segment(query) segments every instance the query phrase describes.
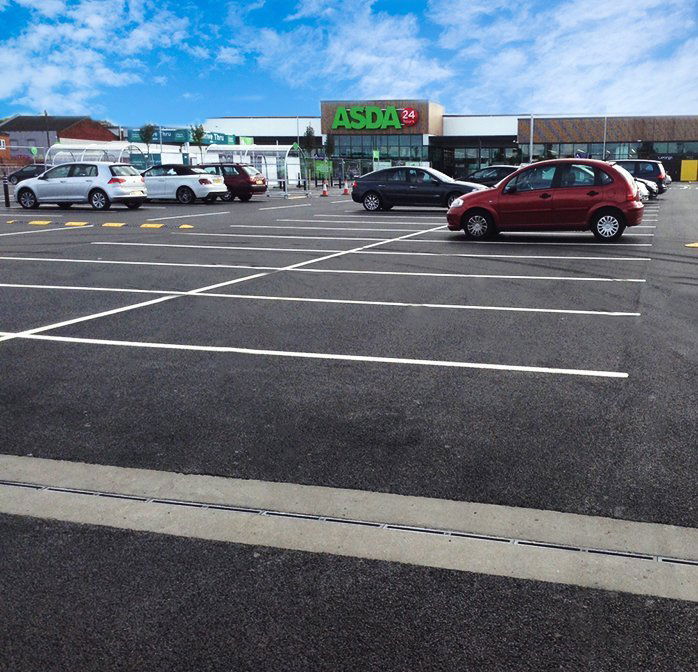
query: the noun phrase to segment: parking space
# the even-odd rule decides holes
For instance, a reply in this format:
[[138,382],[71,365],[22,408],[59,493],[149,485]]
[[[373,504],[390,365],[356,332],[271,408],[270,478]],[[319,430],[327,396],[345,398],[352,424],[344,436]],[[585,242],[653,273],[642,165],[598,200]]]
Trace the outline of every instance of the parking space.
[[647,209],[643,224],[614,244],[597,243],[591,234],[506,234],[491,242],[473,243],[446,229],[443,210],[407,209],[368,214],[348,199],[271,200],[192,206],[147,205],[141,210],[98,213],[79,207],[68,213],[44,207],[30,216],[15,209],[0,212],[0,347],[6,363],[0,429],[5,452],[99,463],[439,497],[695,526],[695,429],[686,423],[686,410],[695,400],[695,348],[692,344],[693,252],[684,245],[697,235],[688,217],[697,197],[693,191],[674,189]]

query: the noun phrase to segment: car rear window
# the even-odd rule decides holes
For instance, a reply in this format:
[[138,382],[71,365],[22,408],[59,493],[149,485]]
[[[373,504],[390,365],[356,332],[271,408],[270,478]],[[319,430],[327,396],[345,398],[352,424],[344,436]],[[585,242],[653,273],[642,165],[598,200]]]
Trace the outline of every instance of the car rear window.
[[114,165],[110,166],[110,171],[113,176],[137,176],[141,174],[132,166],[124,164]]
[[243,170],[251,177],[253,177],[257,175],[261,175],[261,172],[252,166],[248,165],[244,165],[243,167],[242,165]]

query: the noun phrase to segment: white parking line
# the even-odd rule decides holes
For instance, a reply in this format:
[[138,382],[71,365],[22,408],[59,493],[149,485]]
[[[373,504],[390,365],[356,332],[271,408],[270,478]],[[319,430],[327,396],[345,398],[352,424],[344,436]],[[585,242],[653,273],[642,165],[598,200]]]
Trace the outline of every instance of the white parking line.
[[[333,227],[311,226],[297,226],[275,225],[250,225],[230,224],[229,228],[254,229],[289,230],[331,231],[358,231],[381,232],[409,232],[422,230],[419,228],[410,228],[406,229],[394,228],[384,228],[368,227],[364,228],[350,227]],[[203,233],[197,235],[231,235],[229,234]],[[305,220],[309,222],[314,220]],[[286,220],[277,220],[280,221],[288,221]]]
[[306,268],[295,271],[297,272],[340,274],[355,274],[416,277],[423,277],[489,279],[503,279],[545,281],[580,281],[634,283],[645,283],[646,279],[626,278],[598,277],[551,276],[509,275],[483,274],[471,274],[424,272],[389,271],[379,271],[344,269],[311,269]]
[[187,218],[191,218],[212,216],[226,214],[230,214],[230,211],[219,211],[215,212],[209,212],[197,214],[186,215],[172,216],[156,218],[148,218],[147,221],[162,221],[178,219]]
[[251,234],[245,233],[233,234],[235,233],[219,234],[193,233],[175,232],[175,235],[223,235],[228,237],[245,238],[261,238],[284,239],[319,240],[348,240],[361,241],[382,240],[385,238],[375,237],[362,238],[360,237],[343,237],[321,236],[289,235],[259,234]]
[[264,270],[276,271],[281,269],[278,267],[247,265],[215,264],[183,263],[171,262],[128,261],[114,260],[90,259],[59,258],[37,257],[0,256],[0,260],[65,263],[103,264],[145,266],[186,267],[196,268]]
[[[27,231],[22,231],[5,233],[1,233],[0,236],[10,236],[30,234],[37,233],[44,233],[52,231],[71,231],[76,230],[75,228],[55,227],[56,228],[43,229],[39,229]],[[83,229],[90,228],[94,225],[87,225],[87,226],[79,227]]]
[[[194,295],[200,297],[243,300],[291,302],[386,307],[401,307],[435,309],[536,313],[620,317],[640,317],[640,312],[536,308],[459,304],[443,304],[376,301],[364,300],[277,296],[246,294],[235,294],[206,292]],[[189,295],[187,291],[84,286],[7,283],[0,283],[0,288],[30,289],[119,293],[131,293],[178,296]]]
[[[519,255],[503,254],[478,254],[456,253],[422,252],[357,250],[316,249],[302,248],[275,248],[242,246],[148,243],[97,241],[91,245],[151,247],[224,250],[242,250],[271,252],[328,253],[364,254],[379,255],[449,257],[483,258],[528,259],[603,261],[651,261],[650,257],[626,257],[604,256],[595,257],[587,256]],[[381,242],[400,242],[393,239],[377,239]]]
[[[32,214],[26,214],[22,212],[17,212],[13,210],[6,210],[4,211],[0,211],[0,215],[6,215],[14,217],[26,217],[34,219],[40,214],[36,212]],[[63,217],[67,215],[45,211],[47,210],[42,210],[40,215],[46,214],[52,217]]]
[[268,210],[272,210],[288,208],[305,207],[309,207],[312,205],[309,203],[305,203],[303,204],[299,204],[279,206],[274,206],[268,207],[258,208],[259,211]]
[[388,220],[403,217],[413,217],[414,219],[425,220],[430,220],[445,221],[446,217],[446,213],[440,216],[430,215],[415,214],[397,211],[392,213],[350,214],[325,214],[319,213],[314,215],[314,217],[323,218],[323,217],[334,218],[357,218],[366,220],[372,217]]
[[182,267],[218,269],[243,269],[254,270],[300,272],[339,274],[377,275],[415,277],[461,278],[484,279],[505,279],[547,281],[585,281],[602,282],[645,283],[646,279],[601,277],[547,276],[480,274],[470,274],[422,272],[377,271],[346,269],[324,269],[294,268],[248,265],[183,263],[179,262],[120,261],[114,260],[7,256],[0,256],[0,260],[59,263],[102,264],[145,266]]
[[[6,336],[0,337],[0,342],[28,336],[70,325],[153,305],[178,298],[179,295],[175,296],[169,295],[141,303],[128,305],[119,308],[88,315],[58,323],[43,326]],[[437,230],[443,227],[433,227],[424,230],[384,241],[380,241],[346,251],[338,251],[331,254],[282,267],[281,271],[298,269],[312,264],[382,245],[388,242],[394,242]],[[185,295],[193,295],[222,287],[240,283],[269,275],[269,271],[245,276],[188,291]]]
[[[55,336],[39,334],[34,331],[15,333],[0,338],[0,341],[13,338],[45,341],[155,349],[226,353],[249,355],[321,360],[348,361],[354,362],[449,368],[518,372],[606,378],[627,378],[629,373],[614,371],[577,369],[474,362],[418,359],[296,351],[270,350],[221,346],[206,346],[190,344],[127,341],[102,339]],[[175,298],[168,296],[134,306],[107,312],[112,313],[135,307],[161,302]]]
[[[275,221],[290,223],[320,223],[343,224],[354,224],[355,222],[351,220],[310,219],[284,218],[280,218]],[[371,224],[387,224],[391,220],[372,220],[361,218],[364,220],[360,223]],[[419,224],[413,220],[409,221],[396,221],[393,223],[400,225],[413,224]],[[445,218],[442,218],[438,221],[445,222]]]

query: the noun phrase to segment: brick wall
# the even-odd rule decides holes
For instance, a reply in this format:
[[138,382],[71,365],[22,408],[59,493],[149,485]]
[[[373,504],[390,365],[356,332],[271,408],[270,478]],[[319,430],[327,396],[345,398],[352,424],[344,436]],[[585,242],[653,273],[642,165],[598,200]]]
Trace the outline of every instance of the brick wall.
[[95,142],[114,141],[118,140],[116,135],[98,123],[92,120],[87,119],[78,122],[58,133],[60,139],[90,140]]
[[[1,134],[0,132],[0,162],[8,162],[10,159],[10,139],[9,135]],[[4,148],[2,147],[4,143]]]

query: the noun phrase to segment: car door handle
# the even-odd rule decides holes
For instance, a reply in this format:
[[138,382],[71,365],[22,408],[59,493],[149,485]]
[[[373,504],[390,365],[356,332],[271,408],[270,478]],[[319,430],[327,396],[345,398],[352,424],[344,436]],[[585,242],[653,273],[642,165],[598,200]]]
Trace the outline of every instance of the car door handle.
[[544,193],[540,195],[541,200],[542,199],[546,199],[551,198],[551,194],[547,193]]
[[590,196],[595,196],[599,194],[599,192],[594,190],[587,192],[587,195]]

